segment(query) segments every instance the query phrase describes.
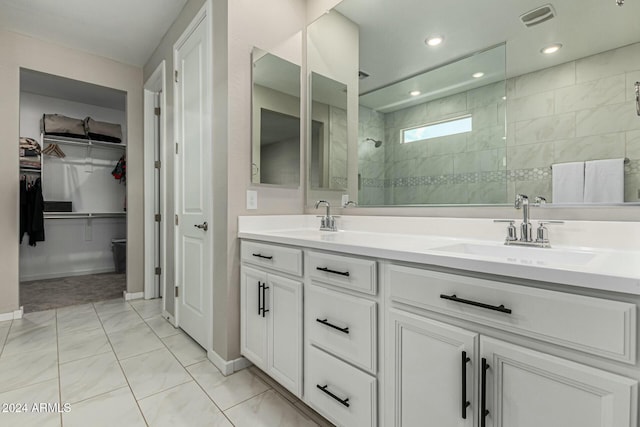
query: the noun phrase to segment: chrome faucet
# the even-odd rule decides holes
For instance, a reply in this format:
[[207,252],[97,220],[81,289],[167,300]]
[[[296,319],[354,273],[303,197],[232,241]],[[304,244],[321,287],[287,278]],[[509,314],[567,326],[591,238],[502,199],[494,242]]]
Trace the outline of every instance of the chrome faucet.
[[315,208],[318,209],[321,204],[325,204],[326,208],[326,216],[320,216],[321,220],[320,225],[320,231],[338,231],[336,226],[335,217],[331,216],[330,211],[330,202],[323,200],[318,200],[315,204]]
[[346,207],[352,206],[356,207],[358,206],[357,202],[351,200],[344,203],[343,208],[348,208]]
[[532,226],[529,220],[530,219],[529,208],[529,201],[528,196],[521,194],[517,194],[514,205],[516,209],[522,209],[523,213],[523,220],[520,229],[521,234],[519,240],[522,242],[532,242]]

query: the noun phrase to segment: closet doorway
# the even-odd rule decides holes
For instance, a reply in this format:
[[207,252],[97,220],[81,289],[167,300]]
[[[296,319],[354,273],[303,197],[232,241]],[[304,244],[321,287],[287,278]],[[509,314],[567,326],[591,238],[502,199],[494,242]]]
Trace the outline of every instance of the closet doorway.
[[126,287],[126,231],[127,225],[126,202],[126,92],[23,68],[20,72],[20,142],[20,167],[21,209],[20,282],[20,303],[26,313],[122,297]]

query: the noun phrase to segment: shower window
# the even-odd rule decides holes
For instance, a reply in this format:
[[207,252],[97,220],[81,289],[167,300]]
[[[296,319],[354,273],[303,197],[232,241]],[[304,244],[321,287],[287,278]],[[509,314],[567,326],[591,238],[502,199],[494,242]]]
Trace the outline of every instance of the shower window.
[[402,143],[407,143],[463,133],[472,131],[472,115],[466,115],[450,119],[431,123],[412,128],[402,129],[401,132],[401,139]]

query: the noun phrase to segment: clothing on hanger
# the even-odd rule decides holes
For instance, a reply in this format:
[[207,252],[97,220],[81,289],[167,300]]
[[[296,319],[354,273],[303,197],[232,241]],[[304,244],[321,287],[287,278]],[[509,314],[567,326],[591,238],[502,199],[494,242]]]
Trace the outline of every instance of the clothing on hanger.
[[44,201],[42,193],[41,178],[36,178],[31,184],[25,175],[20,181],[20,242],[21,244],[25,233],[29,235],[29,246],[36,246],[37,242],[45,240],[44,221]]

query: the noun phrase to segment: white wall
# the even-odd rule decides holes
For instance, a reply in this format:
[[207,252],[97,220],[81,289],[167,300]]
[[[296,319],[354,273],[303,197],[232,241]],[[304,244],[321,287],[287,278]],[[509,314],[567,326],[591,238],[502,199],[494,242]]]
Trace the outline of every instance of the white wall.
[[124,64],[112,60],[7,31],[0,31],[0,94],[0,142],[3,155],[0,160],[0,240],[4,243],[0,249],[0,296],[0,314],[19,309],[19,283],[18,200],[18,184],[19,176],[18,159],[20,76],[21,67],[121,90],[127,93],[126,110],[128,127],[127,132],[128,150],[128,207],[127,237],[128,243],[127,263],[128,267],[127,288],[129,292],[141,292],[143,285],[143,239],[142,170],[142,69]]
[[[45,220],[45,241],[37,243],[35,247],[28,246],[26,237],[20,248],[20,263],[19,276],[21,281],[114,271],[114,266],[110,243],[112,238],[126,238],[126,218],[116,219],[53,219]],[[42,176],[43,196],[45,201],[71,201],[73,212],[123,212],[126,187],[113,178],[111,172],[124,151],[93,148],[89,159],[85,147],[61,145],[65,158],[43,155],[43,172]],[[44,113],[54,113],[76,118],[90,116],[96,120],[118,123],[123,127],[123,136],[126,136],[126,113],[122,111],[28,93],[20,92],[20,135],[39,140],[40,120]]]

